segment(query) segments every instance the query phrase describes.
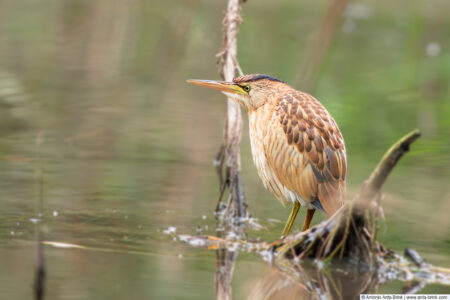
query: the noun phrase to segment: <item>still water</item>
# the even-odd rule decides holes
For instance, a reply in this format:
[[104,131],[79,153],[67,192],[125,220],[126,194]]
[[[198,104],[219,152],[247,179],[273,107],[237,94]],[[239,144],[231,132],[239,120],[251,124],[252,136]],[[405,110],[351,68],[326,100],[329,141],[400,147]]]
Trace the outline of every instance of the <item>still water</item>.
[[[165,233],[215,235],[214,211],[218,193],[218,182],[211,162],[221,142],[225,107],[223,95],[189,86],[184,82],[188,77],[218,79],[214,61],[220,42],[220,23],[225,3],[205,1],[42,1],[0,1],[0,200],[0,294],[6,299],[28,299],[32,296],[33,271],[36,264],[36,229],[41,228],[47,277],[46,294],[48,299],[210,299],[214,297],[215,251],[191,248]],[[446,1],[387,2],[355,5],[345,16],[313,92],[331,112],[340,126],[347,144],[349,165],[349,194],[353,195],[389,145],[412,128],[420,127],[424,134],[389,177],[382,202],[385,216],[380,233],[381,243],[401,254],[406,247],[414,248],[430,263],[450,268],[450,187],[450,160],[449,35],[450,21],[444,12],[450,8]],[[298,32],[313,32],[328,6],[326,0],[310,4],[291,1],[248,1],[244,8],[244,18],[240,38],[240,63],[245,71],[267,73],[281,78],[295,86],[302,54],[311,35]],[[264,228],[248,231],[250,237],[268,241],[277,239],[291,208],[281,206],[262,186],[251,161],[248,134],[245,129],[242,140],[242,164],[245,193],[251,214]],[[234,299],[243,299],[262,292],[263,288],[284,279],[256,253],[240,253],[236,262],[232,284]],[[379,292],[400,292],[404,283],[395,281],[380,287]],[[428,285],[421,293],[450,293],[449,286]],[[324,215],[316,214],[313,225],[324,219]],[[304,215],[303,211],[295,224],[299,229]],[[299,297],[292,282],[291,294]],[[43,215],[38,215],[41,199]]]

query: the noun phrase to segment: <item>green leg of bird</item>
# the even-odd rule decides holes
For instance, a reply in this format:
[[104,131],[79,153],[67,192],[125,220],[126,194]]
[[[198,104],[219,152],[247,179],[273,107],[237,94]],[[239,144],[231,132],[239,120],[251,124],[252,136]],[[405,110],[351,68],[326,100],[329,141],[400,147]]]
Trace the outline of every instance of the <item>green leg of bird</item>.
[[303,228],[302,227],[302,231],[309,229],[310,224],[314,214],[316,210],[317,209],[308,209],[306,215]]
[[298,201],[295,201],[291,212],[284,228],[281,238],[284,238],[290,231],[292,227],[299,210],[301,205],[300,204]]

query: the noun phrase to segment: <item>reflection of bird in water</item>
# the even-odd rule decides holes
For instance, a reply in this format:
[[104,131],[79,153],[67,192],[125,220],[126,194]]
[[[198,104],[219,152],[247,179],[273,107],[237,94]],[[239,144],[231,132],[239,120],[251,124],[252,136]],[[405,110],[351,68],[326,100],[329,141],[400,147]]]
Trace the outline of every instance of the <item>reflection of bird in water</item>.
[[316,208],[323,211],[330,216],[341,207],[345,196],[346,160],[346,154],[344,142],[340,131],[335,121],[323,106],[311,95],[296,90],[280,80],[266,75],[246,75],[236,78],[231,82],[200,80],[188,80],[189,83],[220,90],[242,105],[248,111],[251,144],[253,157],[258,173],[264,184],[282,203],[291,200],[294,205],[282,234],[283,237],[289,233],[301,204],[308,209],[304,223],[303,230],[308,229]]
[[376,270],[358,271],[347,269],[341,269],[336,266],[329,266],[326,272],[321,268],[314,265],[294,263],[296,265],[284,264],[282,270],[274,268],[268,269],[256,282],[252,282],[252,288],[247,298],[253,300],[283,300],[306,299],[359,299],[359,294],[371,293],[375,292],[380,284]]

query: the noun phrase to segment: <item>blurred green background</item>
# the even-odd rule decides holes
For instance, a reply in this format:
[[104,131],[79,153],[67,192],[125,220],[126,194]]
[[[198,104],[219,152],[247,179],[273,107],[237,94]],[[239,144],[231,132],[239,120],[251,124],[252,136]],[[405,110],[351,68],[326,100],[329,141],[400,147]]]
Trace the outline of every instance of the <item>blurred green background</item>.
[[[1,0],[0,5],[0,205],[0,292],[7,299],[30,299],[32,290],[33,270],[36,260],[34,235],[36,223],[42,225],[44,240],[85,246],[90,249],[44,247],[47,270],[46,295],[51,299],[212,299],[214,290],[215,253],[211,251],[188,248],[162,232],[172,226],[181,234],[214,234],[214,211],[219,185],[211,162],[221,144],[226,105],[224,95],[185,84],[187,78],[219,79],[215,62],[222,40],[221,23],[227,2],[206,0],[120,0]],[[349,195],[353,195],[387,149],[396,139],[415,128],[421,128],[423,136],[395,169],[384,188],[383,206],[386,217],[379,236],[384,245],[401,253],[406,246],[417,249],[426,260],[434,264],[450,267],[450,97],[449,93],[450,71],[450,4],[447,0],[349,1],[333,28],[331,43],[318,61],[311,85],[303,86],[304,67],[311,63],[309,50],[327,16],[331,1],[248,0],[243,9],[243,22],[239,35],[238,58],[244,72],[270,74],[311,93],[325,105],[340,126],[347,145]],[[251,159],[245,114],[245,127],[242,140],[242,164],[245,193],[250,212],[267,230],[249,232],[249,236],[270,240],[277,239],[289,212],[261,184]],[[237,263],[233,283],[235,299],[245,299],[261,274],[270,268],[255,254],[241,254]],[[41,177],[43,181],[43,214],[39,221],[36,211]],[[422,292],[450,292],[448,287],[428,286]],[[381,291],[400,292],[395,285]],[[312,224],[325,218],[318,213]],[[295,225],[300,229],[303,211]]]

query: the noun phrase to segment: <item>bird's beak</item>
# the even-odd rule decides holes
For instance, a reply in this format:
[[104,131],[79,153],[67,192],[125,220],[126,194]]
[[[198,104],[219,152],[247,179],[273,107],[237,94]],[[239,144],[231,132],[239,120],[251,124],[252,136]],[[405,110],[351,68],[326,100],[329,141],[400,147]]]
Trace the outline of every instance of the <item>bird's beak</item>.
[[200,86],[206,87],[228,93],[241,94],[246,94],[246,92],[238,85],[232,82],[219,81],[203,80],[191,79],[186,81],[188,82],[188,83]]

